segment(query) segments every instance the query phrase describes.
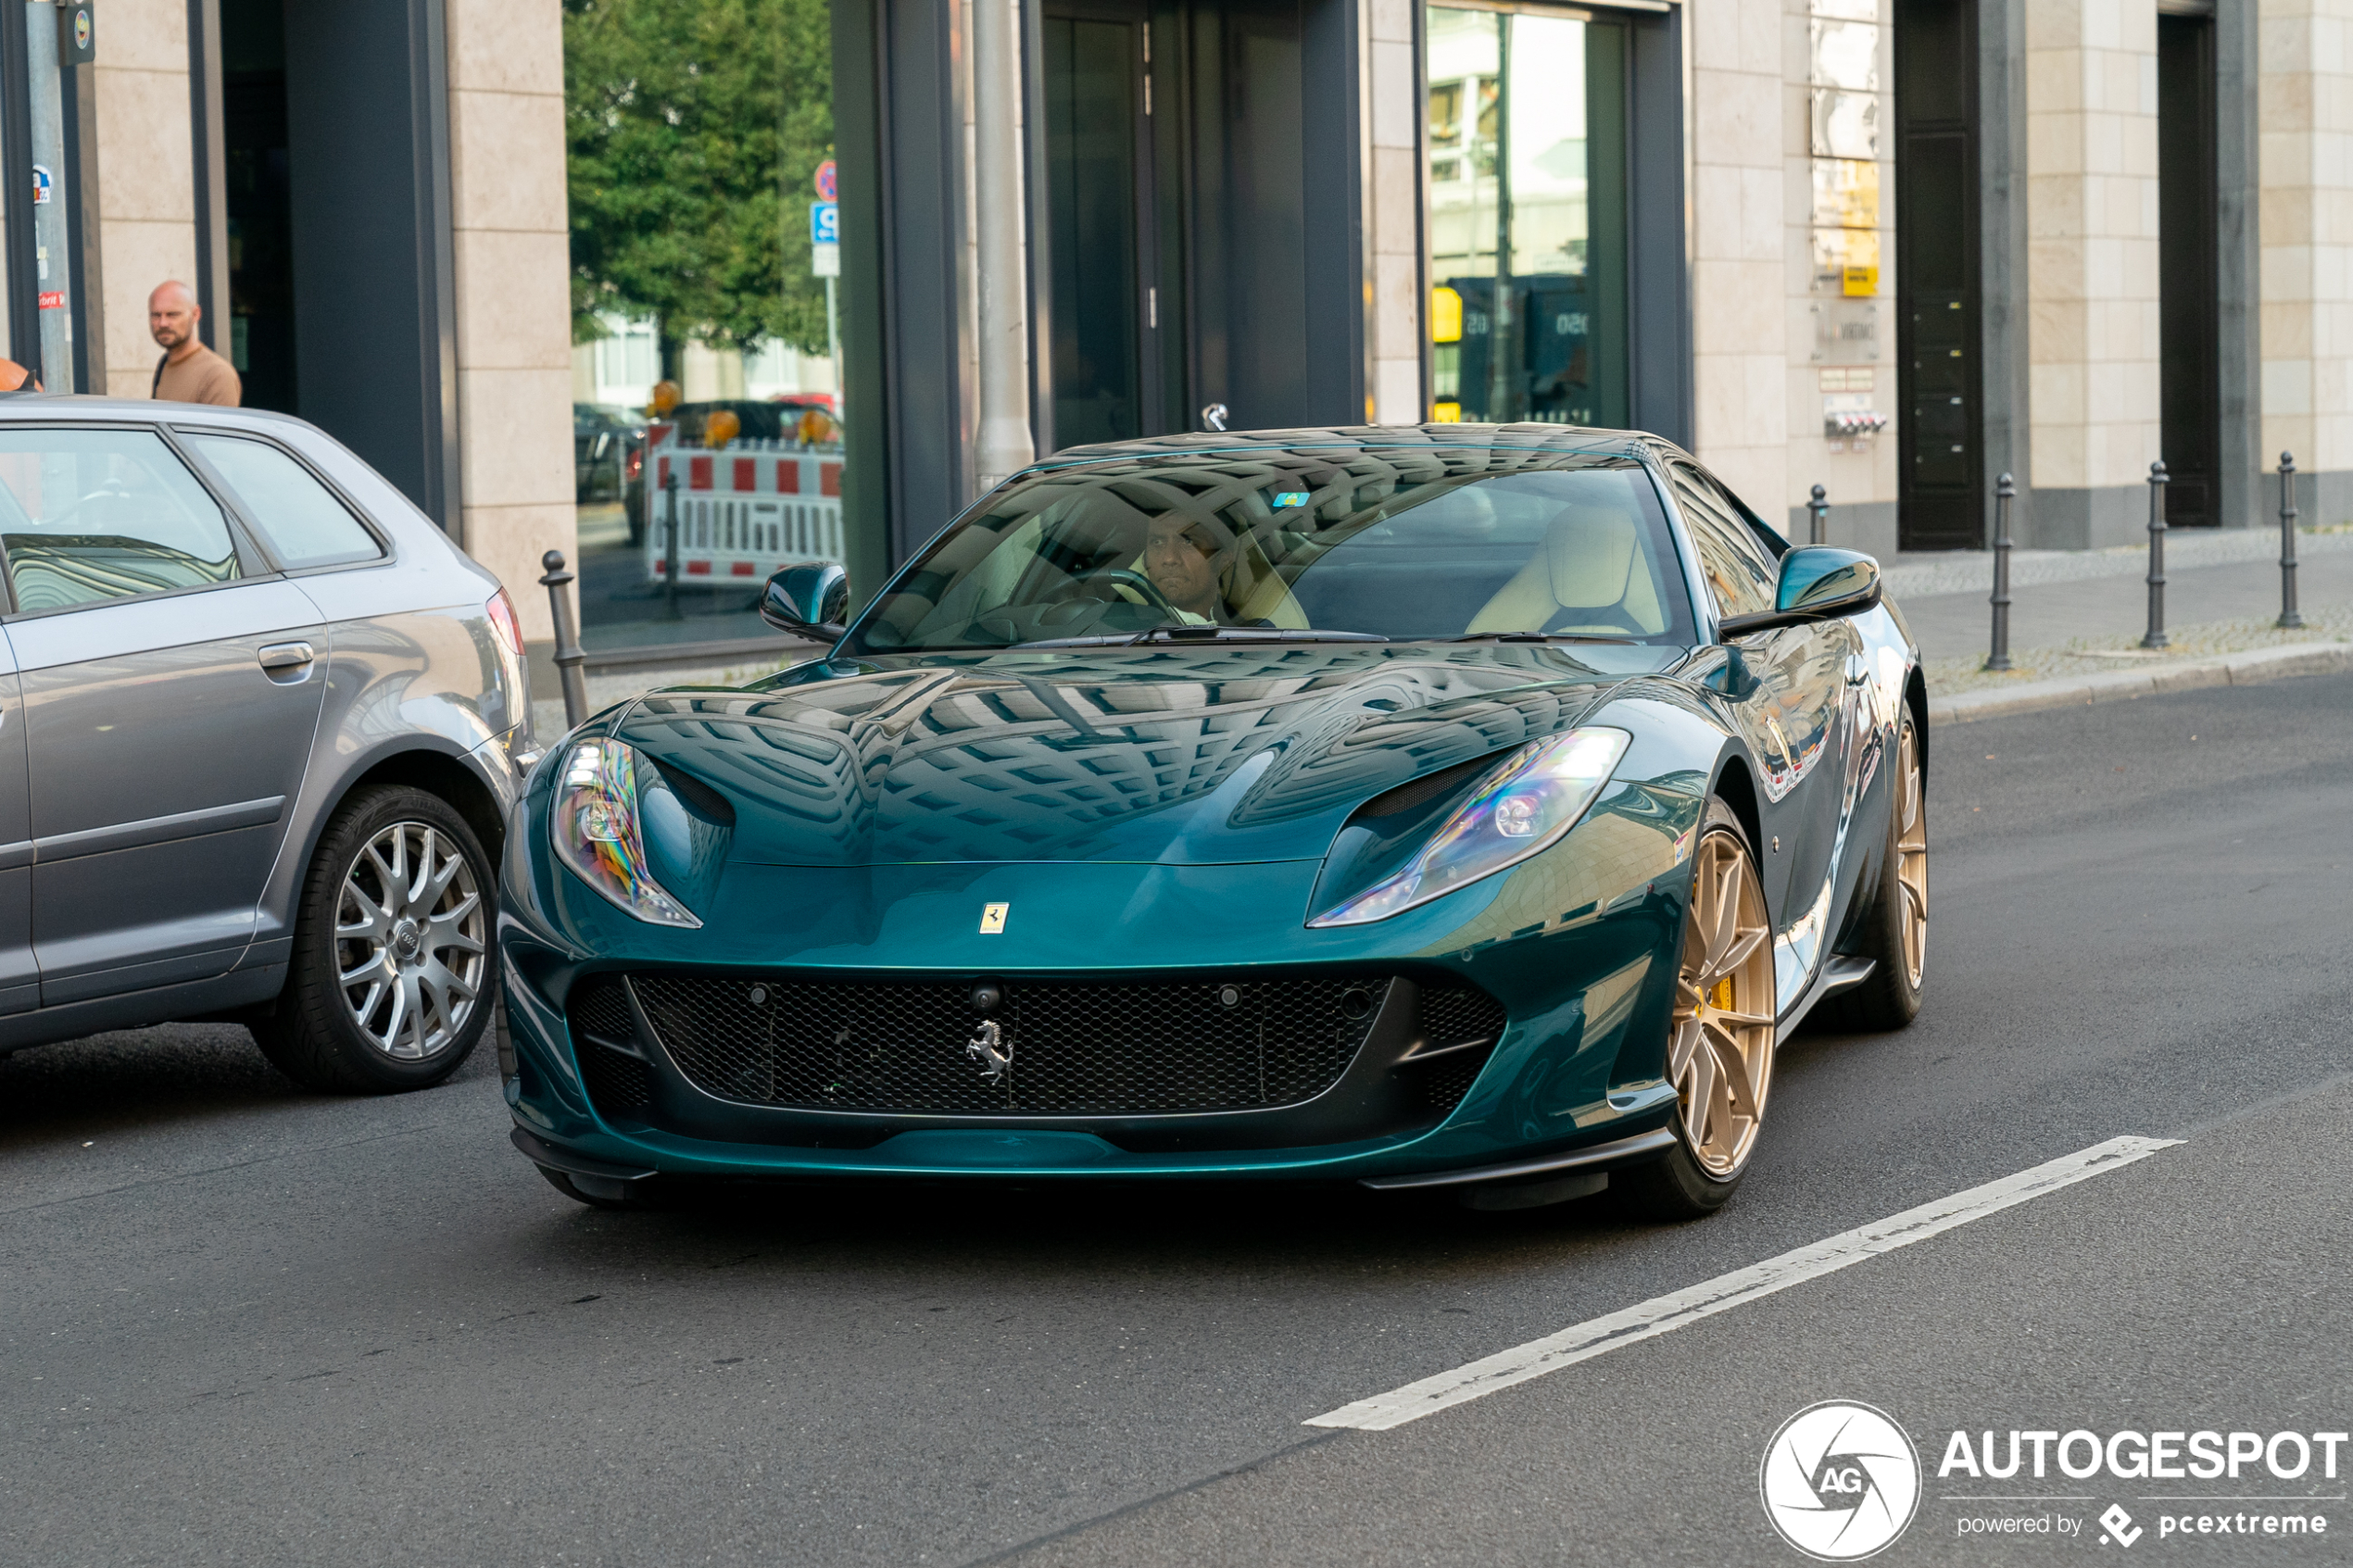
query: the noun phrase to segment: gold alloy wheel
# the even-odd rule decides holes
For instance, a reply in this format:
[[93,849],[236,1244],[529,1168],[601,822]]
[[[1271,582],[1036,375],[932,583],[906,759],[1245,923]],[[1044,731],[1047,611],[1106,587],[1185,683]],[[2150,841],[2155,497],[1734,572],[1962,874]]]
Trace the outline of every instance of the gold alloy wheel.
[[1668,1073],[1678,1092],[1685,1140],[1695,1161],[1711,1176],[1727,1179],[1740,1170],[1752,1147],[1765,1110],[1776,1047],[1774,976],[1770,938],[1758,875],[1737,834],[1720,829],[1705,834],[1700,841],[1669,1039]]
[[1916,990],[1923,978],[1927,912],[1927,852],[1923,773],[1919,763],[1917,733],[1908,722],[1902,727],[1899,746],[1894,848],[1896,875],[1902,904],[1899,913],[1903,961],[1909,985]]

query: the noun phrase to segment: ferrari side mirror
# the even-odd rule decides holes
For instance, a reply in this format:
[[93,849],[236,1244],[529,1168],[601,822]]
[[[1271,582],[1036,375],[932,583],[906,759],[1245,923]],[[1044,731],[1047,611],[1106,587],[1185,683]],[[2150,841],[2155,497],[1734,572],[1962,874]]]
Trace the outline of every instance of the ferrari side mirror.
[[841,564],[829,561],[789,566],[773,574],[764,587],[759,610],[763,621],[779,631],[829,645],[839,640],[845,632],[849,605],[849,579]]
[[1774,610],[1728,618],[1719,622],[1719,636],[1727,640],[1749,633],[1861,613],[1881,602],[1882,589],[1877,560],[1863,553],[1830,547],[1815,546],[1791,549],[1782,558]]

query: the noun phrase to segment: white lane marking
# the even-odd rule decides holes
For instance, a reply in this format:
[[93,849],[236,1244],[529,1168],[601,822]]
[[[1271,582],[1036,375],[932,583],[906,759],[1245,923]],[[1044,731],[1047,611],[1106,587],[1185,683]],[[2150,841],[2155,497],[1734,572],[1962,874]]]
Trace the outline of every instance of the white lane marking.
[[2123,1136],[1944,1198],[1697,1285],[1579,1324],[1312,1419],[1308,1426],[1387,1430],[1648,1338],[1916,1242],[2098,1174],[2122,1168],[2183,1140]]

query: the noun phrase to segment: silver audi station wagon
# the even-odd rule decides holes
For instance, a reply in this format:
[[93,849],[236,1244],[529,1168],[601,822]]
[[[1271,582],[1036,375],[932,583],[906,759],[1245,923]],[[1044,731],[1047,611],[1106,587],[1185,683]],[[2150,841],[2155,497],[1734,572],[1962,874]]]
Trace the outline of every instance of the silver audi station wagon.
[[195,1019],[244,1022],[279,1068],[313,1088],[376,1092],[422,1087],[452,1073],[479,1039],[494,1009],[491,946],[501,827],[532,758],[526,672],[516,614],[498,583],[354,453],[307,422],[268,412],[29,395],[0,399],[0,1052],[107,1030]]

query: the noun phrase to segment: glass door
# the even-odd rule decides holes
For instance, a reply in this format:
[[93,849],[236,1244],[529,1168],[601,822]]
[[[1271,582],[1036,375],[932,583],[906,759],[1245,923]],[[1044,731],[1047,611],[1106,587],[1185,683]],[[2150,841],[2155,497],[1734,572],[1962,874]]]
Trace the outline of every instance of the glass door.
[[1623,24],[1521,8],[1510,12],[1432,6],[1428,14],[1434,417],[1441,420],[1523,421],[1623,428],[1629,420],[1627,287],[1628,34]]
[[1894,11],[1896,163],[1896,282],[1898,297],[1899,547],[1908,551],[1974,548],[1985,544],[1982,329],[1977,254],[1979,228],[1974,0],[1901,0]]
[[841,220],[844,197],[859,212],[862,193],[846,188],[835,152],[832,11],[803,0],[741,0],[732,6],[572,5],[562,9],[569,142],[577,593],[583,639],[592,668],[691,647],[716,663],[733,643],[774,647],[778,636],[757,613],[763,582],[782,566],[843,558],[851,546],[843,502],[845,422],[883,416],[844,391],[842,277],[875,266],[875,233]]
[[1134,437],[1162,430],[1156,362],[1163,305],[1152,270],[1151,228],[1149,28],[1142,8],[1092,6],[1083,9],[1051,9],[1041,19],[1046,135],[1045,221],[1051,285],[1048,323],[1052,445],[1057,448]]
[[2160,15],[2158,31],[2158,139],[2161,452],[2171,479],[2165,498],[2167,522],[2174,526],[2210,526],[2221,522],[2219,485],[2221,419],[2215,22],[2211,17]]

